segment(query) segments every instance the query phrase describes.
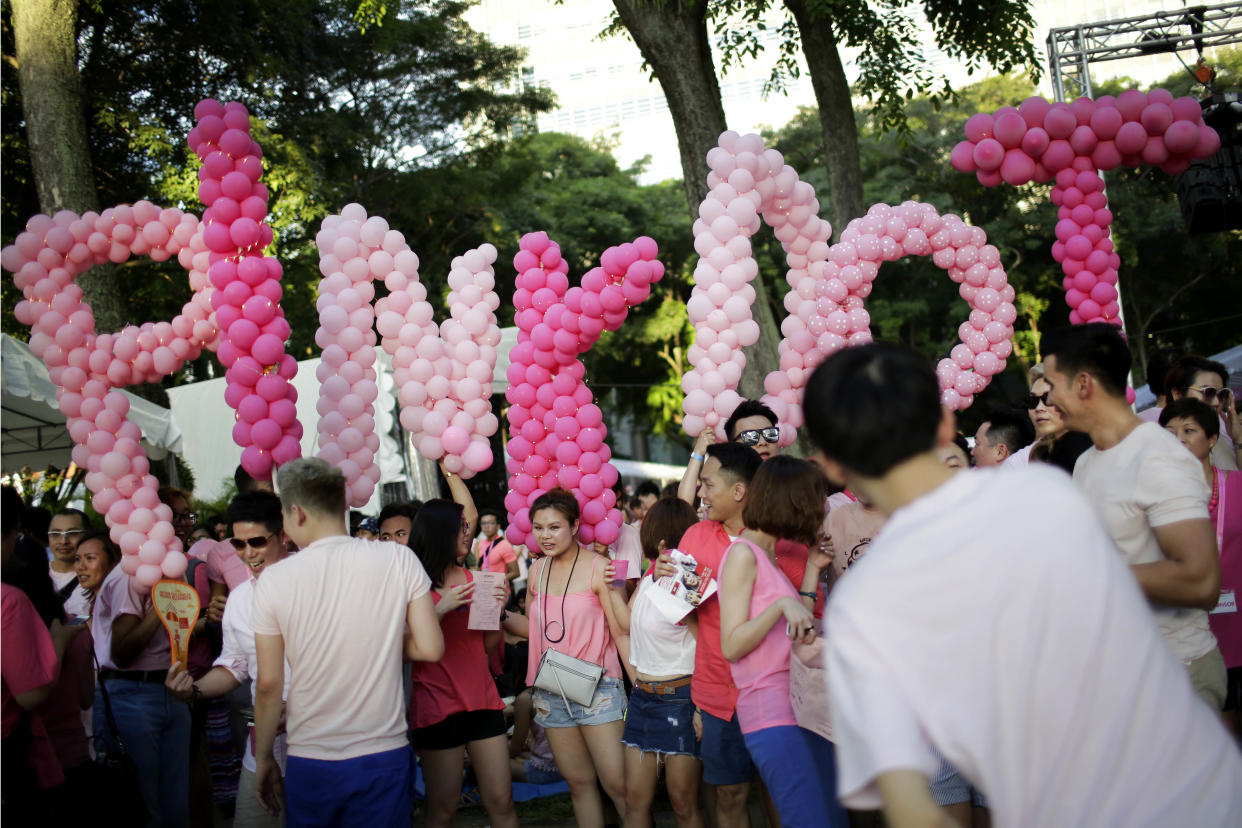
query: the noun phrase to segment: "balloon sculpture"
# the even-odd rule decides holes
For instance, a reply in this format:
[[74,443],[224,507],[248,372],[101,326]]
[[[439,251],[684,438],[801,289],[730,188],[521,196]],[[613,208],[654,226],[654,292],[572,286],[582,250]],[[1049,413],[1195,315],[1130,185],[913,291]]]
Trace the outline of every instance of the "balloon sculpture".
[[830,246],[831,228],[819,215],[814,190],[773,150],[765,150],[761,137],[726,132],[708,156],[710,193],[701,205],[695,225],[695,247],[701,256],[688,309],[696,340],[687,353],[693,369],[683,377],[685,429],[691,436],[713,427],[723,439],[722,426],[740,400],[736,390],[747,360],[741,348],[755,343],[759,330],[750,313],[756,295],[749,283],[759,271],[748,239],[764,221],[771,227],[786,253],[788,290],[779,368],[765,378],[765,400],[782,423],[781,443],[790,444],[803,420],[799,394],[812,368],[839,348],[871,341],[870,320],[864,306],[881,263],[912,255],[930,255],[936,265],[946,270],[971,308],[969,319],[958,328],[962,342],[937,367],[943,404],[958,409],[968,407],[1012,352],[1013,296],[996,247],[987,244],[984,230],[966,225],[957,215],[940,216],[930,204],[873,205],[866,216],[851,220],[838,243]]
[[[350,204],[337,216],[326,217],[316,241],[320,251],[320,325],[315,341],[324,349],[318,375],[321,385],[319,409],[320,456],[343,470],[351,505],[360,506],[368,501],[380,474],[373,455],[378,448],[373,404],[377,396],[373,322],[379,330],[383,348],[392,356],[402,424],[411,433],[421,456],[444,461],[446,469],[467,478],[490,467],[493,459],[489,441],[500,425],[489,403],[500,335],[495,313],[499,303],[492,266],[498,253],[490,243],[454,259],[448,280],[450,317],[437,327],[425,288],[418,282],[418,258],[409,248],[400,232],[390,229],[384,218],[368,217],[362,205]],[[372,304],[375,278],[382,278],[389,294]]]
[[[0,252],[0,265],[11,272],[24,297],[15,307],[15,318],[32,328],[30,347],[47,365],[73,445],[72,460],[83,470],[94,508],[104,515],[112,538],[122,549],[121,567],[146,588],[163,577],[180,578],[188,563],[173,529],[171,509],[158,501],[158,482],[141,447],[139,427],[128,418],[129,401],[119,389],[129,384],[155,382],[178,371],[205,348],[215,350],[232,375],[226,396],[249,427],[234,432],[249,453],[251,474],[269,474],[271,456],[296,456],[296,434],[301,434],[291,407],[282,410],[277,403],[290,398],[293,362],[282,354],[288,330],[278,307],[280,265],[260,254],[272,235],[265,223],[267,191],[257,182],[262,172],[258,148],[249,137],[249,117],[241,104],[204,101],[195,110],[200,122],[189,138],[205,164],[200,171],[200,195],[208,207],[202,225],[195,216],[142,201],[80,216],[68,211],[32,217],[13,245]],[[175,256],[188,273],[192,297],[172,321],[130,325],[115,333],[96,333],[93,312],[74,279],[95,264],[124,262],[134,255],[146,255],[159,262]]]
[[1017,186],[1033,181],[1055,182],[1050,197],[1059,210],[1052,255],[1061,264],[1072,323],[1100,321],[1121,325],[1117,286],[1120,260],[1109,237],[1113,214],[1107,208],[1101,171],[1149,164],[1175,176],[1188,168],[1192,160],[1210,157],[1221,148],[1220,136],[1203,122],[1200,103],[1192,97],[1175,98],[1165,89],[1155,89],[1148,93],[1129,89],[1116,97],[1080,98],[1071,103],[1051,103],[1040,97],[1027,98],[1018,108],[1008,107],[972,116],[965,124],[966,140],[954,146],[950,163],[961,172],[975,172],[980,182],[989,187],[1005,183]]
[[296,391],[290,383],[296,372],[297,362],[283,351],[291,330],[280,307],[282,269],[279,261],[262,253],[274,236],[266,220],[268,191],[259,180],[262,173],[261,150],[249,135],[249,114],[239,102],[225,105],[207,98],[195,107],[196,124],[187,141],[201,161],[199,198],[207,207],[203,215],[203,240],[211,252],[209,276],[216,292],[210,297],[222,335],[216,355],[226,370],[226,402],[238,412],[233,437],[242,450],[241,464],[254,478],[267,479],[275,466],[300,456],[301,425],[296,418]]
[[583,381],[585,370],[578,357],[594,344],[604,330],[618,330],[630,308],[648,298],[651,284],[662,278],[664,270],[657,258],[657,244],[646,236],[604,251],[600,265],[582,276],[581,286],[569,287],[568,263],[562,258],[559,247],[542,232],[524,235],[514,262],[518,274],[514,302],[519,341],[510,353],[508,400],[511,437],[507,444],[510,491],[504,500],[509,517],[508,538],[536,549],[528,509],[541,494],[558,487],[573,490],[581,508],[580,540],[614,543],[623,520],[611,489],[619,477],[611,462],[602,413]]

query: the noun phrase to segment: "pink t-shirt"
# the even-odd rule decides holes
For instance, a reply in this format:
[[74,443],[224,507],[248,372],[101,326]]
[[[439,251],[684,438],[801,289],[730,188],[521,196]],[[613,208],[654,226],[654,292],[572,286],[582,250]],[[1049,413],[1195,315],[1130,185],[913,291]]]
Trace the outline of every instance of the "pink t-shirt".
[[[541,586],[544,569],[548,564],[546,557],[534,569],[530,581],[529,616],[530,634],[529,639],[527,684],[533,685],[544,650],[549,647],[561,653],[604,667],[606,677],[621,678],[621,670],[618,652],[610,632],[604,610],[596,593],[590,589],[568,593],[563,596],[558,594],[544,596],[537,591]],[[604,562],[600,556],[586,550],[581,550],[578,565],[589,564],[593,572]],[[543,635],[545,612],[548,623],[548,631],[555,639],[562,628],[565,634],[561,640],[548,642]]]
[[[789,678],[791,647],[785,624],[778,621],[771,628],[756,648],[731,665],[731,672],[738,691],[736,706],[740,729],[744,734],[775,727],[797,725],[790,697],[790,683]],[[749,540],[738,540],[749,546],[756,561],[756,574],[751,596],[748,620],[753,619],[778,600],[785,597],[797,598],[797,592],[782,571],[771,561],[766,552]],[[736,547],[736,542],[726,551],[722,564],[722,577],[732,552]]]
[[210,543],[204,554],[209,579],[213,582],[226,584],[230,592],[251,578],[251,570],[239,557],[228,540],[216,542],[203,541],[199,543]]
[[90,760],[87,739],[80,704],[82,688],[87,671],[93,673],[93,665],[91,659],[91,636],[84,630],[77,634],[65,651],[58,680],[47,700],[38,709],[62,769],[77,768]]
[[162,625],[156,629],[146,647],[132,663],[122,666],[113,661],[111,652],[112,636],[112,625],[119,615],[132,615],[142,619],[151,608],[149,591],[141,591],[137,581],[126,574],[120,566],[116,566],[106,577],[100,588],[96,599],[91,630],[97,659],[102,668],[137,671],[166,670],[171,666],[171,651],[169,639]]
[[1233,592],[1234,612],[1217,611],[1209,615],[1209,623],[1228,668],[1242,667],[1242,613],[1237,610],[1237,598],[1242,595],[1242,471],[1224,471],[1216,469],[1218,496],[1217,504],[1210,514],[1218,539],[1221,567],[1221,593]]
[[408,605],[427,593],[430,580],[412,550],[396,543],[367,541],[342,535],[319,539],[284,560],[266,567],[254,587],[252,624],[255,635],[281,636],[291,673],[287,691],[288,755],[319,760],[341,760],[398,749],[407,744],[402,680],[403,636],[407,629]]
[[482,568],[492,572],[503,574],[507,573],[508,564],[517,560],[516,554],[511,544],[504,537],[499,536],[493,540],[484,539],[478,542],[476,554]]
[[858,500],[835,508],[829,513],[826,524],[828,531],[832,538],[834,550],[833,568],[837,577],[843,575],[848,568],[860,558],[883,526],[886,520],[885,516],[877,509],[864,507]]
[[[21,709],[15,697],[48,684],[56,674],[57,661],[51,636],[26,595],[18,588],[0,583],[0,713],[2,717],[2,734],[5,739],[13,734],[21,721]],[[38,712],[29,715],[31,745],[29,758],[41,790],[63,783],[65,778]]]
[[[440,624],[445,643],[445,654],[439,662],[413,662],[412,669],[411,726],[416,729],[431,726],[458,712],[505,709],[488,667],[488,654],[484,647],[484,631],[468,629],[469,605],[464,605],[442,616]],[[441,595],[433,590],[432,597],[436,605],[441,601]],[[473,576],[467,571],[467,582],[474,582]]]

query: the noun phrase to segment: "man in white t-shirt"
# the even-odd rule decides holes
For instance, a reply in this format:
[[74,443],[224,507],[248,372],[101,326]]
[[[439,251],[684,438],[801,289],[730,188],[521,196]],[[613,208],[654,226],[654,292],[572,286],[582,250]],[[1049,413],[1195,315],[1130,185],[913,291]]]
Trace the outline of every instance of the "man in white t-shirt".
[[1050,404],[1058,409],[1067,428],[1088,434],[1095,445],[1078,457],[1073,479],[1086,493],[1135,576],[1172,651],[1186,667],[1196,692],[1217,711],[1222,710],[1227,682],[1225,664],[1209,627],[1207,612],[1215,607],[1220,590],[1220,569],[1216,538],[1208,513],[1209,490],[1199,462],[1157,424],[1143,422],[1128,405],[1125,392],[1131,357],[1128,345],[1115,327],[1101,322],[1068,328],[1045,335],[1042,345]]
[[290,824],[396,825],[408,823],[412,811],[413,755],[407,742],[402,685],[402,660],[437,661],[443,656],[444,642],[429,591],[431,582],[417,558],[406,545],[352,539],[347,534],[345,484],[343,473],[322,460],[303,458],[282,466],[277,477],[285,534],[299,547],[299,553],[269,567],[255,587],[252,618],[258,667],[255,691],[256,786],[260,801],[272,814],[279,811],[280,772],[273,750],[285,693],[284,664],[286,657],[291,669],[287,698],[288,756],[284,789]]
[[49,575],[66,614],[69,618],[90,615],[90,601],[79,587],[75,564],[76,549],[89,530],[89,524],[85,514],[77,509],[67,508],[52,516],[48,529],[49,547],[52,555],[49,565]]
[[[226,518],[232,532],[228,542],[234,556],[250,575],[231,589],[222,618],[223,647],[211,670],[196,681],[177,662],[170,666],[164,685],[182,701],[225,696],[244,681],[254,679],[258,672],[252,616],[254,585],[265,569],[286,558],[288,554],[282,529],[281,503],[276,495],[266,490],[255,489],[236,495],[228,506]],[[234,828],[254,828],[258,826],[280,826],[281,820],[264,812],[255,795],[255,770],[254,741],[248,738],[242,761],[234,819]],[[283,770],[286,750],[284,734],[276,736],[274,751],[278,764]],[[290,675],[287,661],[284,666],[286,685]],[[254,687],[252,683],[250,702],[254,702]]]
[[848,808],[883,808],[890,827],[953,823],[933,800],[927,784],[939,768],[932,745],[986,795],[997,826],[1232,826],[1242,811],[1242,758],[1215,716],[1196,699],[1180,667],[1165,646],[1139,591],[1086,498],[1063,475],[1042,466],[955,474],[937,458],[936,447],[954,436],[954,417],[940,406],[937,380],[923,357],[896,346],[877,344],[843,350],[823,361],[808,381],[804,404],[807,428],[828,476],[868,499],[890,517],[884,530],[830,595],[827,623],[829,689],[837,744],[839,795]]

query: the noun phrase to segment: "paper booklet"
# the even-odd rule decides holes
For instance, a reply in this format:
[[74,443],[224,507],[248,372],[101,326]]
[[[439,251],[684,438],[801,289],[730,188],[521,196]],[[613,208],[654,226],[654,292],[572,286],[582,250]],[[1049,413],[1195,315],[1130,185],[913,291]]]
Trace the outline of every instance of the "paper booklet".
[[651,601],[671,623],[677,623],[717,591],[717,583],[713,568],[699,562],[692,556],[675,549],[668,552],[672,562],[677,568],[677,574],[658,579],[651,589]]

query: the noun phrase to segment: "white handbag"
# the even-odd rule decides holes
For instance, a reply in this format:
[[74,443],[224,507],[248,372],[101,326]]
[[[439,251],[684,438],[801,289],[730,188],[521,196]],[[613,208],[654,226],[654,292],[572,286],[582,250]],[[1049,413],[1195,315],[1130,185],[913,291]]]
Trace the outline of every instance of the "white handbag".
[[[593,703],[596,691],[605,671],[602,666],[557,651],[551,645],[564,639],[564,595],[562,601],[561,637],[554,642],[547,635],[546,595],[550,579],[550,558],[545,564],[546,571],[545,586],[540,592],[540,619],[541,637],[546,646],[537,669],[533,687],[561,695],[567,709],[571,700],[587,708]],[[565,588],[567,594],[573,572],[572,566]],[[574,567],[577,561],[575,556]]]

